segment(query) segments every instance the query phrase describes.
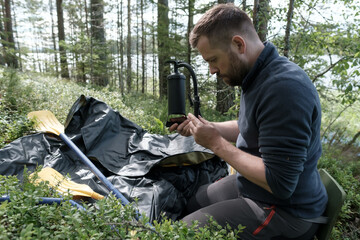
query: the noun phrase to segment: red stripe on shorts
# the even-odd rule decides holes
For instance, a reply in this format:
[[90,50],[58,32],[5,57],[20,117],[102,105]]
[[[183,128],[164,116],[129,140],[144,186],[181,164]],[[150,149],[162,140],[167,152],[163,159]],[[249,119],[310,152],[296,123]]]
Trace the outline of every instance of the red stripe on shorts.
[[275,213],[275,206],[273,206],[275,205],[271,206],[272,211],[270,213],[262,224],[256,229],[254,231],[252,234],[255,235],[257,235],[263,228],[267,226]]

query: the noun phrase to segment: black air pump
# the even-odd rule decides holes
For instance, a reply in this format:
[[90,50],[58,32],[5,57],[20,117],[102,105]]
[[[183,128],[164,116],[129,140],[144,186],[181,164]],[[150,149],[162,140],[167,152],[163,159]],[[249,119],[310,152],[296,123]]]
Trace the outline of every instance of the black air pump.
[[197,80],[195,73],[192,67],[187,63],[179,61],[174,60],[170,60],[165,63],[174,64],[174,73],[167,76],[168,86],[168,120],[166,124],[167,127],[170,127],[172,124],[177,123],[179,124],[185,120],[186,120],[185,105],[185,81],[186,77],[183,74],[179,73],[178,68],[183,67],[187,68],[191,75],[193,81],[194,99],[189,96],[190,103],[194,108],[194,114],[197,118],[200,114],[200,99],[198,95]]

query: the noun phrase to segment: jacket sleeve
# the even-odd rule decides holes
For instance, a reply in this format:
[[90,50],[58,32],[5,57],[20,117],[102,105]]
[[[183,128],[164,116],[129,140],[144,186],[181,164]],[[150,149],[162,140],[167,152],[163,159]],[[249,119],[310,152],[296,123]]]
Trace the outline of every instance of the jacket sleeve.
[[[266,179],[273,193],[277,198],[286,199],[292,195],[296,188],[300,175],[304,168],[304,164],[307,159],[307,150],[310,143],[311,136],[312,116],[316,110],[315,105],[315,100],[313,96],[313,90],[306,85],[301,83],[301,81],[294,81],[291,79],[284,79],[274,82],[262,97],[258,106],[257,113],[257,124],[259,128],[259,147],[266,169]],[[300,73],[294,72],[294,77]]]

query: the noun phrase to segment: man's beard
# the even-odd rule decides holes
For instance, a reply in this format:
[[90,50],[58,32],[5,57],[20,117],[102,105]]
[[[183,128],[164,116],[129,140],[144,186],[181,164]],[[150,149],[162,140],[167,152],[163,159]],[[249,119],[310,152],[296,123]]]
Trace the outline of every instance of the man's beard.
[[250,67],[248,63],[244,62],[237,58],[237,57],[234,53],[230,52],[229,60],[231,65],[230,64],[229,72],[225,74],[217,74],[217,77],[222,78],[224,82],[230,86],[242,86],[242,83],[244,79],[249,72],[250,71]]

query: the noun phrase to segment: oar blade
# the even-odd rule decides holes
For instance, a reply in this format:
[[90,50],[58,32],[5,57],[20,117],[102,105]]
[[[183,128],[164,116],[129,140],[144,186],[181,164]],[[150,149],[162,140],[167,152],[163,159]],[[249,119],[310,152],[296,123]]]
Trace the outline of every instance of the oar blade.
[[50,186],[59,192],[63,194],[65,194],[69,193],[74,196],[78,196],[91,197],[98,200],[99,200],[105,197],[93,191],[88,185],[76,183],[68,179],[54,169],[49,167],[46,167],[41,170],[38,174],[38,179],[34,181],[37,183],[44,181],[48,181]]
[[45,110],[41,110],[43,111],[35,111],[31,112],[28,114],[28,118],[34,120],[35,122],[35,126],[36,130],[43,132],[53,133],[54,134],[59,135],[64,132],[64,127],[57,119],[52,112]]
[[124,206],[130,202],[121,194],[119,190],[114,187],[113,185],[103,174],[87,157],[71,140],[64,132],[64,127],[60,124],[56,118],[51,112],[47,111],[41,111],[37,112],[30,113],[30,118],[34,117],[42,124],[38,124],[38,129],[41,129],[42,131],[54,133],[59,135],[62,140],[73,150],[74,150],[83,162],[85,164],[89,167],[94,174],[106,187],[109,191],[113,193],[119,199],[121,199],[121,204]]

